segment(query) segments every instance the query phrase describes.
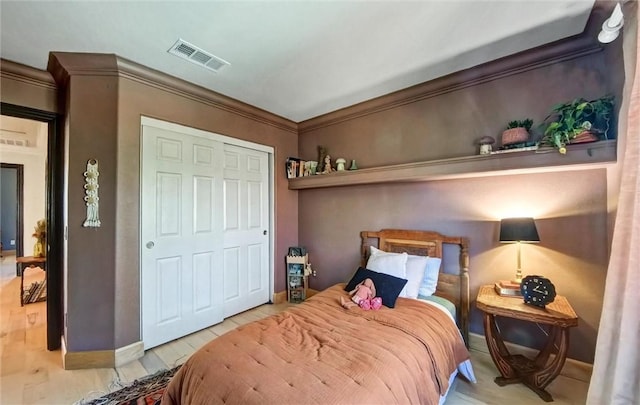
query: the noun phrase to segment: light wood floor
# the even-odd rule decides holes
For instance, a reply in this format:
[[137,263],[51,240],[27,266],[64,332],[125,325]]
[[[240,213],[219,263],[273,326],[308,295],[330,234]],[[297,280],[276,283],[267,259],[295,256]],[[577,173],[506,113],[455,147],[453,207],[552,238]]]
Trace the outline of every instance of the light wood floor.
[[[45,302],[19,306],[19,278],[14,278],[15,270],[13,259],[9,257],[2,260],[2,275],[6,275],[0,279],[0,404],[78,404],[118,389],[139,378],[182,363],[197,349],[207,342],[241,325],[284,310],[288,304],[265,305],[227,319],[222,323],[172,342],[147,351],[141,359],[114,369],[63,370],[60,351],[50,352],[46,350],[46,306]],[[545,403],[532,392],[520,384],[498,387],[493,381],[497,371],[487,353],[472,351],[471,356],[478,383],[472,384],[458,376],[444,404],[448,405],[493,404],[497,405],[514,404],[524,405]],[[587,384],[570,378],[559,376],[548,388],[557,405],[574,404],[585,404]],[[41,277],[43,273],[34,270],[26,273],[27,279]]]

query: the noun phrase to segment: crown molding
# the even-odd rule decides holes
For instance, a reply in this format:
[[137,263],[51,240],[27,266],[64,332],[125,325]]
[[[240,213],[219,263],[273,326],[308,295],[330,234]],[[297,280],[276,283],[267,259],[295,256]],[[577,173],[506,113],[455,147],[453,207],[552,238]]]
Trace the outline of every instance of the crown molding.
[[155,70],[132,61],[110,54],[51,52],[48,68],[59,83],[66,83],[70,75],[97,75],[116,76],[141,83],[145,85],[205,104],[255,121],[297,134],[298,127],[296,123],[266,111],[183,80]]
[[589,36],[584,34],[576,36],[486,63],[410,87],[304,121],[298,124],[299,134],[303,134],[314,130],[387,110],[470,87],[475,86],[553,64],[589,55],[603,50],[602,46]]
[[118,70],[121,76],[185,97],[250,119],[259,122],[276,127],[283,130],[297,134],[298,128],[296,123],[274,114],[237,100],[163,73],[159,72],[123,58],[118,58]]
[[45,88],[51,90],[57,90],[57,85],[53,77],[49,72],[45,71],[4,59],[0,59],[0,76],[8,77],[14,80]]

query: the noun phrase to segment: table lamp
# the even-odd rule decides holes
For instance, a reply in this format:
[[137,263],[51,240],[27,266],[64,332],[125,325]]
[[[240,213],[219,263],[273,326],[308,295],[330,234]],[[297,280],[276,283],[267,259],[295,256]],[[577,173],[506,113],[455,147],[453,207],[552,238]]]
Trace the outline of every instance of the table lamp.
[[502,243],[510,243],[514,242],[518,244],[517,251],[517,263],[516,278],[512,281],[518,284],[522,281],[521,258],[521,243],[535,243],[540,242],[539,236],[535,225],[534,218],[510,218],[502,219],[500,225],[500,234],[499,241]]

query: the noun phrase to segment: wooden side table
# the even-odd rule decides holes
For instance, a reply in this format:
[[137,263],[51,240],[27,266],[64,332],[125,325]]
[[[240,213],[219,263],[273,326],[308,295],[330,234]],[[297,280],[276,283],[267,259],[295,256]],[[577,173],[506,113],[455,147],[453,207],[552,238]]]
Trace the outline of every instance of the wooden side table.
[[[542,308],[525,304],[521,298],[499,296],[495,291],[493,284],[480,287],[476,303],[477,308],[484,312],[484,322],[485,336],[490,354],[501,375],[493,380],[500,386],[520,382],[524,384],[536,393],[546,402],[550,402],[554,399],[545,389],[559,374],[565,362],[569,346],[569,328],[578,326],[578,317],[564,296],[556,296],[554,302]],[[549,325],[551,329],[548,340],[543,348],[533,360],[521,355],[511,355],[505,345],[496,323],[496,316],[500,316]],[[555,358],[549,362],[550,355],[555,352]]]
[[26,257],[16,257],[16,263],[21,274],[20,293],[20,302],[21,306],[24,306],[24,269],[31,267],[40,267],[46,271],[46,257],[37,257],[30,256]]

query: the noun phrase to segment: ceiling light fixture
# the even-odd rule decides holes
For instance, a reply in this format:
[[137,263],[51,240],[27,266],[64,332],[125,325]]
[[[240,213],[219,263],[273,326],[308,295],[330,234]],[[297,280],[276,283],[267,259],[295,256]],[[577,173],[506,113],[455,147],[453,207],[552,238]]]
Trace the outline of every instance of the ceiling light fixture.
[[224,67],[230,65],[230,63],[188,42],[181,39],[178,39],[176,43],[167,51],[174,55],[206,68],[215,72],[217,72]]
[[603,23],[601,31],[598,36],[598,40],[602,43],[609,43],[615,40],[619,36],[619,31],[622,27],[624,23],[624,17],[621,8],[620,3],[617,3],[610,17]]

